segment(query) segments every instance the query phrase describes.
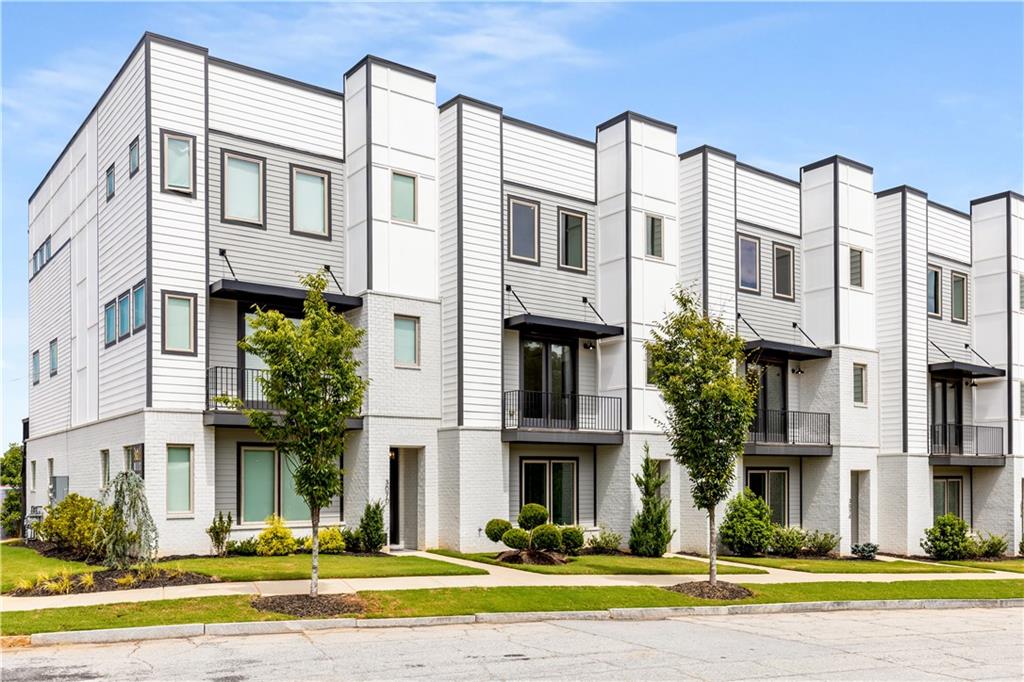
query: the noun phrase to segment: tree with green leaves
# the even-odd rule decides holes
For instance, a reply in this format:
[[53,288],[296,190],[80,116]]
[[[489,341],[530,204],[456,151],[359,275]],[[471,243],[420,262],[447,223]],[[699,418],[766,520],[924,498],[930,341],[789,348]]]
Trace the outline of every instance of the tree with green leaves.
[[22,446],[18,443],[10,443],[7,449],[0,460],[0,485],[9,487],[0,510],[0,526],[8,536],[14,536],[19,533],[22,519],[21,494],[23,459]]
[[312,565],[310,595],[318,595],[319,526],[321,510],[342,492],[342,473],[339,464],[345,445],[346,420],[360,414],[367,382],[357,372],[360,363],[355,356],[365,330],[353,327],[346,318],[328,305],[323,295],[327,280],[323,272],[303,276],[301,281],[307,292],[302,320],[296,325],[279,311],[257,309],[251,323],[252,333],[238,343],[240,349],[261,359],[267,367],[256,379],[271,410],[246,409],[236,397],[220,399],[241,409],[262,439],[275,445],[282,460],[290,463],[296,493],[309,507],[312,527],[311,540]]
[[720,319],[706,314],[697,299],[688,291],[678,287],[673,294],[676,306],[653,330],[651,339],[645,342],[649,360],[651,382],[660,389],[666,408],[666,422],[662,424],[675,459],[688,470],[694,504],[708,514],[709,532],[709,583],[717,584],[717,535],[714,507],[726,499],[733,487],[736,463],[741,455],[755,411],[756,392],[750,379],[736,371],[745,358],[743,340]]
[[651,459],[649,443],[644,443],[644,458],[641,465],[641,471],[633,476],[634,481],[641,493],[641,508],[634,517],[631,527],[629,543],[630,551],[635,555],[649,557],[661,557],[666,551],[674,532],[671,528],[670,519],[670,500],[660,494],[662,486],[668,482],[668,477],[662,474],[659,460]]

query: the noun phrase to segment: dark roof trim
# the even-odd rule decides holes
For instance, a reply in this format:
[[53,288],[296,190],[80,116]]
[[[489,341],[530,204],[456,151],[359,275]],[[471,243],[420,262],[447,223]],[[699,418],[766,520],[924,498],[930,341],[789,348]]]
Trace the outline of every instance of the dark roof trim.
[[679,154],[679,159],[682,160],[695,156],[700,155],[706,152],[713,153],[730,158],[734,161],[738,157],[733,153],[708,145],[702,145],[693,149],[692,149]]
[[156,42],[163,43],[170,46],[203,55],[208,55],[208,48],[181,40],[152,32],[148,31],[144,33],[143,39],[149,38],[151,42]]
[[673,124],[665,122],[628,110],[596,126],[597,132],[613,126],[620,122],[628,120],[634,120],[660,128],[672,133],[677,133],[677,127]]
[[745,351],[783,356],[795,360],[809,360],[827,358],[832,356],[832,350],[809,346],[805,346],[763,339],[757,339],[745,343]]
[[212,56],[208,58],[211,64],[274,81],[290,86],[295,87],[331,97],[343,100],[344,96],[342,92],[266,71]]
[[549,317],[526,313],[513,316],[505,319],[504,328],[513,330],[539,333],[558,334],[566,334],[579,338],[598,339],[624,335],[623,327],[597,323]]
[[970,220],[971,217],[969,213],[950,207],[934,201],[929,200],[928,203],[929,208],[934,208],[948,212],[965,219]]
[[1024,196],[1012,190],[1010,191],[1006,191],[971,200],[970,205],[973,206],[977,204],[984,203],[998,199],[1013,198],[1024,201]]
[[799,181],[753,166],[749,164],[737,161],[735,166],[762,176],[788,184],[797,188],[801,186]]
[[876,192],[875,193],[875,198],[882,198],[888,196],[901,194],[904,192],[916,194],[927,199],[928,193],[908,185],[900,185]]
[[434,74],[378,57],[371,54],[367,54],[353,66],[343,74],[346,79],[363,66],[367,64],[372,64],[393,69],[414,76],[436,82],[436,77]]
[[[274,303],[292,303],[301,302],[306,299],[306,291],[300,288],[266,284],[227,279],[221,279],[211,284],[209,288],[211,297],[233,300],[239,300]],[[363,302],[361,297],[326,292],[322,295],[328,303],[344,311],[361,307]]]
[[938,363],[929,363],[928,368],[929,372],[936,375],[960,378],[983,378],[1002,377],[1006,375],[1005,370],[993,367],[958,361],[949,361]]
[[438,106],[439,112],[443,112],[449,108],[461,102],[482,108],[488,109],[502,115],[503,110],[500,106],[461,94],[459,94]]
[[596,142],[551,129],[546,127],[516,118],[503,115],[503,121],[515,125],[543,134],[553,136],[560,139],[587,147],[592,149],[596,147]]
[[261,145],[280,150],[307,156],[337,163],[344,163],[344,157],[337,157],[316,152],[306,150],[265,140],[218,129],[210,128],[209,131],[211,134],[223,136],[250,143]]
[[808,171],[831,165],[838,162],[854,167],[869,173],[873,173],[873,168],[868,165],[848,158],[841,155],[834,155],[801,167],[801,171]]

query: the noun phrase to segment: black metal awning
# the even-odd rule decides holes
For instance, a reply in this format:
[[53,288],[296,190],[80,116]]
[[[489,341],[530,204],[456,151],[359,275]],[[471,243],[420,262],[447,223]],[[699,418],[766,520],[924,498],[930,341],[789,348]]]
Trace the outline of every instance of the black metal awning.
[[933,377],[955,379],[1004,377],[1006,373],[1005,370],[985,365],[981,365],[959,361],[953,360],[939,363],[930,363],[928,368]]
[[506,318],[504,324],[506,329],[539,334],[569,336],[577,338],[599,339],[624,335],[623,327],[598,323],[550,317],[526,313]]
[[[290,287],[229,279],[220,279],[210,285],[210,296],[218,298],[276,305],[292,305],[301,304],[306,298],[306,290],[298,287]],[[323,296],[326,302],[338,310],[346,311],[361,307],[363,302],[361,297],[342,294],[325,292]]]
[[782,342],[762,339],[747,341],[744,348],[749,352],[780,358],[799,361],[827,358],[832,356],[831,350],[810,346],[805,346]]

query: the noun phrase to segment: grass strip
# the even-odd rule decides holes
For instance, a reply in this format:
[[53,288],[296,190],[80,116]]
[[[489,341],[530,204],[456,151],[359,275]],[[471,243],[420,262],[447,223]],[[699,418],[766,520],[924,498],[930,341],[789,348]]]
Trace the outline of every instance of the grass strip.
[[731,562],[810,573],[841,574],[896,574],[959,573],[982,572],[975,568],[942,564],[898,560],[894,561],[843,559],[790,558],[778,557],[730,557],[722,558]]
[[[662,574],[699,575],[708,573],[708,565],[704,562],[679,557],[663,558],[651,558],[628,555],[587,555],[569,558],[569,563],[562,565],[532,565],[510,564],[496,561],[494,553],[460,553],[452,550],[436,549],[429,552],[440,555],[541,574],[582,575],[654,575]],[[719,564],[719,574],[759,574],[765,572],[758,569],[728,566]]]
[[104,567],[91,565],[80,562],[67,561],[46,557],[31,549],[10,542],[0,543],[0,592],[7,592],[14,589],[18,580],[23,579],[33,580],[40,575],[52,575],[63,569],[76,573],[89,572],[103,569]]

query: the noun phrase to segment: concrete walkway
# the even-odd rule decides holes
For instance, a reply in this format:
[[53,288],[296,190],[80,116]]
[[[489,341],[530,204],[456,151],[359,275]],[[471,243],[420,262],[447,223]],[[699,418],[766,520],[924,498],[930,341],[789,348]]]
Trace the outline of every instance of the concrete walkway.
[[[706,580],[706,574],[678,575],[551,575],[485,564],[418,551],[401,551],[394,554],[420,557],[487,570],[487,575],[433,576],[373,578],[321,579],[319,583],[321,594],[355,593],[360,591],[476,587],[533,586],[666,586],[685,582]],[[309,588],[309,579],[212,583],[208,584],[32,597],[0,596],[0,612],[21,611],[52,608],[228,595],[274,595],[307,593]],[[888,582],[930,580],[961,580],[1024,579],[1024,574],[995,571],[988,573],[852,574],[821,574],[753,566],[766,572],[761,574],[719,575],[722,580],[755,584],[846,581],[867,582]],[[703,557],[683,557],[668,555],[675,558],[707,562]],[[753,567],[721,560],[720,565]]]

